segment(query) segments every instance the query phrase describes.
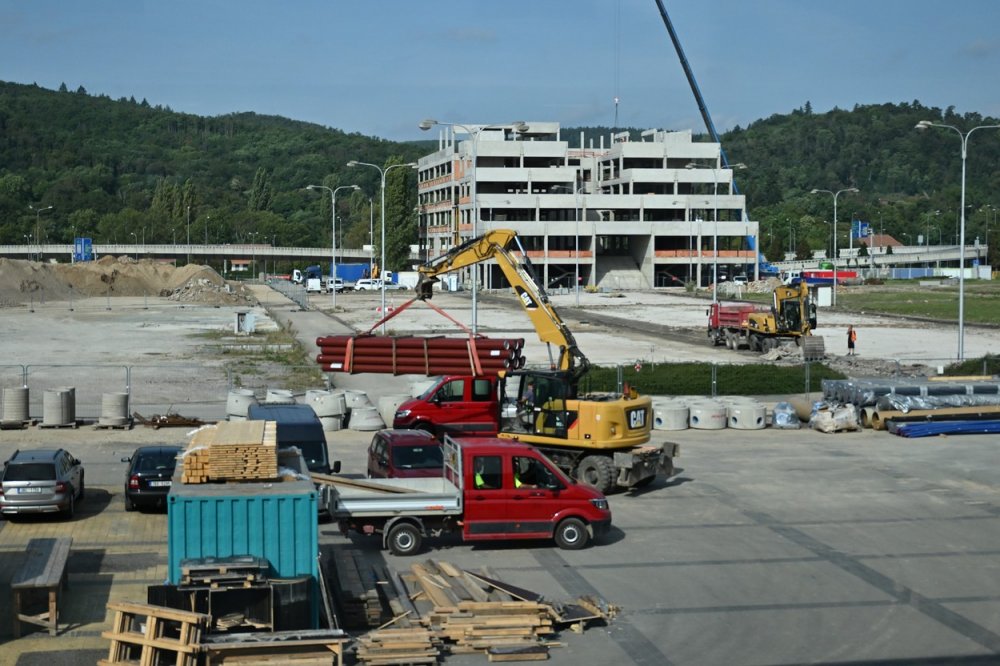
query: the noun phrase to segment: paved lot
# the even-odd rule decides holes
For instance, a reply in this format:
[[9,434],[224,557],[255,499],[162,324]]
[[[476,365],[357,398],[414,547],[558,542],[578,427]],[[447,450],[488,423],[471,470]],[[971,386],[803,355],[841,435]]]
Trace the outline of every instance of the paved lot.
[[[603,542],[580,552],[561,551],[544,542],[470,547],[451,538],[437,541],[423,554],[469,567],[491,566],[507,581],[557,599],[595,593],[625,608],[613,625],[562,636],[565,647],[551,650],[553,664],[779,665],[809,663],[895,664],[922,663],[986,664],[1000,662],[1000,477],[995,461],[1000,437],[976,436],[907,440],[872,431],[837,435],[767,429],[760,431],[682,431],[671,438],[682,443],[681,472],[671,483],[656,483],[640,493],[611,496],[615,528]],[[91,664],[108,650],[100,632],[108,627],[104,606],[111,599],[144,600],[144,587],[166,578],[165,515],[124,513],[121,494],[124,465],[118,461],[140,443],[183,440],[183,430],[0,430],[0,451],[61,443],[85,461],[89,496],[72,522],[51,519],[0,523],[0,598],[9,599],[8,581],[30,537],[68,535],[74,538],[63,633],[55,639],[39,632],[11,642],[9,606],[0,603],[0,664]],[[369,434],[343,430],[330,436],[331,457],[343,460],[345,471],[361,472]],[[276,317],[291,319],[303,338],[331,332],[334,325],[321,314],[296,310],[276,300],[269,304]],[[322,543],[358,548],[401,569],[410,563],[382,552],[369,539],[346,540],[328,526],[321,526]],[[357,376],[343,381],[396,393],[407,380]],[[448,664],[481,664],[482,657],[449,657]]]

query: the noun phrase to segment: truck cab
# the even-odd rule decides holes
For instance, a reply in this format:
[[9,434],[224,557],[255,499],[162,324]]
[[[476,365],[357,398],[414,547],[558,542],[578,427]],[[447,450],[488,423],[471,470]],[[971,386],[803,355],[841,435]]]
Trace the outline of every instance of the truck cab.
[[594,536],[605,533],[611,526],[611,513],[604,495],[592,487],[573,481],[550,460],[533,446],[501,439],[484,438],[461,440],[464,490],[463,539],[468,541],[502,539],[553,538],[561,549],[581,549]]
[[439,437],[449,434],[455,436],[494,436],[498,430],[498,376],[447,375],[440,377],[426,390],[418,396],[402,403],[395,413],[393,423],[394,429],[423,429]]

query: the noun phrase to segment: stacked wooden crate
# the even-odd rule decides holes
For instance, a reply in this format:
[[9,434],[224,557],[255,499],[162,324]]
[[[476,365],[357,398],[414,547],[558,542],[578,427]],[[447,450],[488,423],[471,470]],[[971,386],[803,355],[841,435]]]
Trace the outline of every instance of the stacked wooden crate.
[[272,480],[278,478],[278,460],[276,436],[276,423],[272,421],[244,421],[240,422],[221,422],[214,426],[207,426],[196,431],[182,457],[182,483],[196,484],[214,481],[245,481]]
[[440,652],[440,640],[434,633],[422,628],[406,628],[404,629],[382,629],[370,632],[359,639],[356,646],[356,656],[358,661],[369,666],[384,666],[400,664],[437,664]]

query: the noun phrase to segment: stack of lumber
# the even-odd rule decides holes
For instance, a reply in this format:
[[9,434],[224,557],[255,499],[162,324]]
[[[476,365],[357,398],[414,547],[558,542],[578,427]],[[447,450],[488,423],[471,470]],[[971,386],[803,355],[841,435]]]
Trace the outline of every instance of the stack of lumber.
[[334,597],[339,609],[338,618],[344,627],[350,629],[364,629],[377,627],[387,620],[378,591],[378,582],[386,578],[385,572],[368,562],[362,552],[353,547],[340,547],[332,549],[333,557],[328,566],[333,570],[329,578],[333,586]]
[[360,336],[327,336],[317,338],[316,344],[321,349],[316,359],[325,371],[352,373],[424,374],[429,376],[451,374],[491,374],[503,370],[519,369],[525,365],[525,358],[522,354],[525,339],[476,337],[462,338],[434,337],[396,337],[364,335]]
[[[351,569],[353,573],[338,572],[337,580],[352,578],[356,597],[370,602],[373,590],[381,601],[384,617],[390,618],[373,633],[378,637],[360,641],[357,654],[360,664],[431,663],[432,653],[422,633],[428,632],[433,649],[454,653],[482,653],[492,662],[547,660],[549,649],[562,645],[551,639],[560,626],[582,631],[587,622],[594,620],[609,622],[619,610],[602,599],[588,597],[565,603],[549,602],[540,595],[501,581],[490,570],[466,571],[444,561],[431,560],[411,565],[408,572],[398,573],[391,568],[374,568],[358,555],[342,556],[333,564],[339,568]],[[374,614],[363,617],[366,622],[374,622]]]
[[272,480],[278,478],[278,462],[276,438],[276,423],[272,421],[244,421],[240,422],[221,422],[214,426],[207,426],[196,431],[182,457],[182,483],[196,484],[214,481],[243,481]]
[[378,666],[394,664],[437,664],[440,653],[440,641],[430,630],[419,628],[407,628],[405,629],[382,629],[370,632],[358,640],[356,647],[356,658],[362,663],[372,666]]

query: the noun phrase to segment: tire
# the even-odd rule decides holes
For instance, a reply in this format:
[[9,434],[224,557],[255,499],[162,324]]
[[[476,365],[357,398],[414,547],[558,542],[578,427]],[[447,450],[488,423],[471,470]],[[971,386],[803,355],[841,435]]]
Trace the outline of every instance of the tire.
[[592,455],[582,459],[576,470],[576,477],[579,482],[593,487],[603,493],[608,493],[614,488],[614,463],[609,457]]
[[748,344],[750,350],[756,352],[762,351],[762,341],[760,337],[754,334],[749,337]]
[[587,544],[590,538],[586,525],[583,521],[577,518],[571,517],[563,520],[556,528],[554,535],[554,539],[556,543],[561,549],[568,550],[578,550],[584,548]]
[[136,507],[135,503],[127,496],[124,499],[124,506],[126,512],[131,512],[135,511]]
[[85,498],[85,477],[81,472],[80,483],[80,487],[78,495],[78,500],[83,501]]
[[66,519],[72,519],[75,514],[75,499],[73,495],[70,495],[69,505],[65,512]]
[[420,550],[422,543],[422,536],[420,530],[413,523],[402,522],[394,525],[389,531],[387,535],[387,541],[389,549],[394,555],[401,556],[407,556],[415,554]]

